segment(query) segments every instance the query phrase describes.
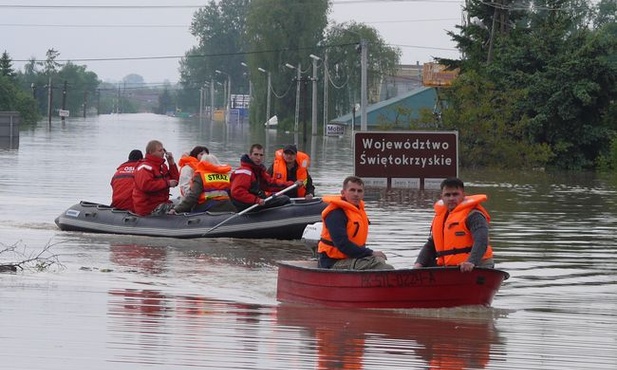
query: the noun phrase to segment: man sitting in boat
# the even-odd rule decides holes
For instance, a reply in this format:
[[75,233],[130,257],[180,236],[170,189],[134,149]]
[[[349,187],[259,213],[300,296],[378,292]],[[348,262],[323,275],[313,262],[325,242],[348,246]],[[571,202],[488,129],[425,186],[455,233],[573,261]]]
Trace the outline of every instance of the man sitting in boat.
[[236,210],[231,201],[229,196],[230,188],[230,176],[231,166],[221,164],[216,156],[212,154],[202,154],[201,159],[195,167],[195,173],[191,181],[191,186],[182,201],[168,213],[172,214],[186,212],[203,212],[207,211],[218,212],[235,212]]
[[494,268],[493,252],[489,242],[489,227],[490,217],[486,209],[480,204],[487,200],[487,196],[483,194],[466,196],[464,192],[464,185],[462,180],[452,177],[441,182],[441,199],[434,204],[435,215],[431,227],[431,235],[420,251],[416,261],[414,267],[453,266],[460,266],[460,270],[464,272],[472,271],[475,266]]
[[185,197],[191,185],[191,181],[195,172],[195,168],[201,159],[204,154],[209,154],[208,148],[204,146],[196,146],[188,153],[184,153],[181,157],[178,163],[179,169],[180,170],[178,187],[179,189],[181,198]]
[[[264,158],[264,149],[262,145],[258,144],[253,144],[250,149],[249,154],[244,154],[241,158],[241,166],[232,173],[231,178],[231,197],[234,205],[240,212],[256,204],[261,206],[255,209],[261,209],[279,206],[290,203],[290,198],[285,195],[280,195],[272,199],[266,204],[265,200],[270,194],[281,190],[294,184],[292,181],[286,181],[278,185],[267,172],[263,164]],[[296,181],[297,186],[303,186],[303,181]]]
[[364,182],[360,177],[350,176],[344,180],[341,196],[327,196],[322,199],[330,204],[322,213],[323,228],[318,246],[319,257],[318,264],[320,268],[355,270],[375,270],[394,269],[391,265],[385,262],[387,258],[383,252],[370,249],[365,245],[368,234],[369,221],[365,211],[363,199],[364,195]]
[[143,157],[141,150],[134,149],[130,153],[127,161],[118,166],[116,171],[111,180],[112,194],[112,201],[111,206],[119,209],[128,210],[134,213],[133,200],[132,196],[134,185],[134,173],[138,163]]
[[267,171],[273,177],[276,182],[281,184],[287,181],[295,181],[300,180],[304,182],[304,187],[293,189],[286,195],[292,198],[303,197],[308,200],[313,199],[315,189],[310,175],[307,170],[310,164],[310,158],[308,154],[297,150],[296,145],[286,145],[285,147],[276,151],[274,157],[273,163]]
[[[170,188],[178,185],[179,173],[173,157],[172,153],[165,150],[163,144],[157,140],[151,140],[146,147],[146,156],[139,164],[135,172],[135,186],[133,190],[133,202],[136,214],[143,216],[151,214],[165,214],[174,206],[169,199],[169,194]],[[164,164],[167,158],[168,165]]]

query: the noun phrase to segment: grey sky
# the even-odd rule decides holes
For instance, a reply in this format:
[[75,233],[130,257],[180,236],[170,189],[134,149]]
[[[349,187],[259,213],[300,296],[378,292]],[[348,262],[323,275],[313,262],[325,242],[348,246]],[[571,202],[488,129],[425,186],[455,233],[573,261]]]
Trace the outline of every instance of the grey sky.
[[[167,80],[174,82],[179,79],[178,66],[179,57],[197,43],[188,30],[194,12],[208,1],[188,0],[128,0],[106,1],[55,0],[51,6],[49,0],[0,0],[0,52],[6,50],[14,61],[14,67],[21,69],[24,63],[19,61],[33,57],[43,61],[47,49],[53,48],[59,51],[61,60],[71,60],[80,65],[85,65],[103,80],[120,80],[129,73],[141,74],[148,83],[159,83]],[[450,39],[445,32],[461,22],[462,1],[434,0],[334,0],[330,19],[337,22],[354,21],[366,23],[376,28],[387,43],[400,47],[403,53],[401,62],[407,64],[428,62],[434,56],[455,58],[459,55]],[[116,58],[120,60],[95,61],[98,59]],[[138,59],[144,57],[157,57],[153,59]]]

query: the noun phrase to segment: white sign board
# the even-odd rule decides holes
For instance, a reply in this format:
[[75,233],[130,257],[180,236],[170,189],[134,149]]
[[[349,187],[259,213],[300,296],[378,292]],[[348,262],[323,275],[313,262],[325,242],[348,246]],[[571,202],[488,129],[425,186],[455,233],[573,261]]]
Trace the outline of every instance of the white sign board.
[[340,136],[344,135],[345,129],[346,128],[342,125],[334,124],[328,124],[326,127],[326,135],[329,136]]
[[69,117],[70,111],[68,110],[59,109],[59,116],[62,117]]

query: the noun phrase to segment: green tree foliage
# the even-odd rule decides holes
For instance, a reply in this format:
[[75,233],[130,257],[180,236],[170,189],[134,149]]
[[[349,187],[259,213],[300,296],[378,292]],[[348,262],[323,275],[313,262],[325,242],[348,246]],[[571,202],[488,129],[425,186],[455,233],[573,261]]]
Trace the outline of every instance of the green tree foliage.
[[163,92],[159,95],[157,113],[160,114],[165,114],[170,111],[175,111],[176,104],[168,86],[165,86]]
[[22,123],[27,124],[33,124],[38,120],[39,116],[36,107],[36,103],[32,96],[21,90],[8,76],[0,75],[0,111],[16,111],[20,112]]
[[[197,38],[199,44],[187,52],[180,63],[180,82],[186,92],[179,95],[180,103],[186,108],[198,111],[199,90],[211,81],[226,83],[228,76],[231,80],[232,91],[236,92],[235,86],[244,85],[243,79],[247,78],[243,74],[241,63],[245,61],[245,53],[248,49],[246,42],[246,23],[249,0],[222,0],[217,3],[211,0],[206,6],[200,9],[194,14],[190,29],[191,34]],[[217,104],[222,106],[223,97],[221,93]],[[224,72],[219,74],[215,72],[217,70]]]
[[12,60],[9,55],[5,50],[0,58],[0,76],[4,76],[12,79],[15,75],[15,72],[12,65]]
[[267,94],[267,79],[257,69],[261,68],[271,73],[272,87],[274,91],[271,106],[271,114],[279,116],[279,125],[286,126],[294,120],[296,103],[295,79],[298,71],[285,68],[286,64],[300,67],[303,73],[301,78],[309,78],[312,72],[310,54],[318,54],[318,45],[323,39],[324,31],[327,25],[327,16],[331,2],[327,0],[297,0],[292,2],[284,0],[252,0],[250,4],[247,22],[247,31],[249,48],[248,63],[252,70],[251,78],[254,89],[254,100],[253,105],[261,109],[251,109],[251,121],[262,123],[266,121],[265,111],[262,107],[266,106]]
[[369,94],[369,104],[376,102],[378,88],[384,76],[396,74],[396,70],[401,54],[400,49],[388,46],[373,27],[351,21],[350,23],[334,24],[328,29],[325,39],[328,55],[328,62],[326,66],[333,88],[329,94],[329,116],[336,115],[341,115],[349,112],[352,105],[360,103],[361,88],[361,46],[360,40],[365,40],[368,50],[367,78]]
[[56,75],[59,82],[60,91],[56,90],[58,94],[58,103],[61,104],[61,97],[64,92],[60,81],[67,81],[66,102],[65,109],[69,110],[72,116],[82,115],[84,107],[87,109],[96,94],[96,90],[99,84],[98,76],[93,72],[86,70],[86,66],[82,66],[76,65],[71,62],[67,62]]
[[[461,124],[461,138],[468,138],[468,134],[479,135],[476,139],[464,141],[461,146],[470,154],[481,153],[492,145],[481,137],[488,123],[493,129],[492,134],[507,145],[495,145],[491,161],[476,154],[469,157],[479,164],[497,166],[525,165],[548,166],[565,169],[587,169],[596,166],[600,156],[607,155],[617,124],[613,107],[617,98],[617,40],[613,23],[604,16],[594,21],[594,14],[607,14],[597,8],[592,11],[586,2],[577,0],[550,0],[535,2],[533,8],[514,1],[490,2],[472,1],[467,3],[470,20],[467,25],[459,27],[459,33],[452,36],[467,58],[451,64],[461,65],[463,73],[451,96],[450,106],[444,117],[445,124],[455,129]],[[512,163],[506,165],[499,151],[509,152],[514,146],[524,157],[507,156]],[[475,94],[471,101],[462,93],[474,86],[483,86],[466,92]],[[600,28],[592,28],[592,24],[602,24]],[[475,123],[468,121],[465,117],[475,119]],[[461,82],[467,83],[468,87],[461,86]]]

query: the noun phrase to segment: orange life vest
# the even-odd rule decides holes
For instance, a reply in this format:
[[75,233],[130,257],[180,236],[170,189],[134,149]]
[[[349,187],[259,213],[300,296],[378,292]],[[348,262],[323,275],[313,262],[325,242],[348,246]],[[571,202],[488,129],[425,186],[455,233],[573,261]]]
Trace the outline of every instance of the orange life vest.
[[[434,208],[436,214],[433,220],[431,229],[437,255],[437,264],[441,266],[455,266],[466,261],[473,245],[473,240],[472,235],[466,225],[466,220],[471,211],[480,211],[489,223],[491,218],[485,208],[479,204],[487,200],[487,196],[482,194],[477,195],[465,196],[464,200],[453,210],[449,212],[442,199],[435,203]],[[493,253],[492,248],[489,244],[485,253],[482,258],[484,260],[492,257]]]
[[[282,184],[287,181],[287,165],[283,156],[283,149],[278,149],[275,153],[273,164],[272,177],[277,183]],[[298,151],[296,155],[296,179],[302,181],[306,184],[308,177],[308,168],[310,164],[310,156],[304,152]],[[299,197],[304,197],[306,194],[306,187],[297,188],[297,193]]]
[[231,166],[227,165],[217,165],[201,161],[195,166],[195,173],[201,177],[203,185],[203,190],[198,199],[198,203],[201,204],[211,199],[216,200],[222,200],[229,199],[230,183],[230,176]]
[[318,244],[318,252],[325,252],[330,258],[337,259],[350,258],[333,245],[332,239],[329,231],[326,225],[325,220],[328,214],[332,211],[339,208],[343,210],[348,220],[346,225],[347,229],[347,236],[350,241],[363,248],[366,242],[368,235],[368,231],[369,221],[364,209],[364,202],[361,201],[359,207],[342,199],[341,196],[326,196],[321,199],[329,204],[322,213],[323,226],[320,241]]

